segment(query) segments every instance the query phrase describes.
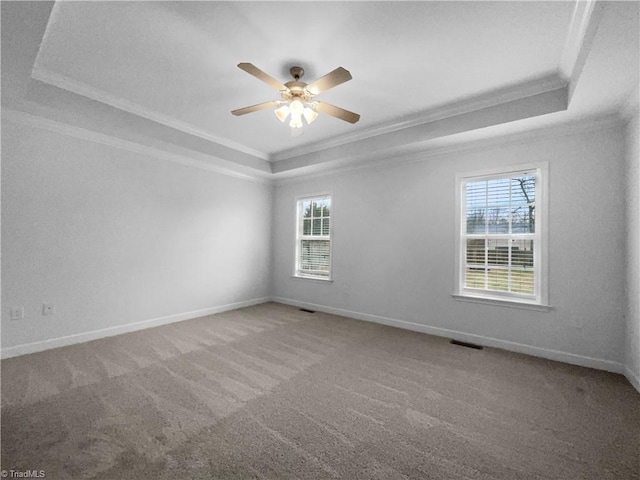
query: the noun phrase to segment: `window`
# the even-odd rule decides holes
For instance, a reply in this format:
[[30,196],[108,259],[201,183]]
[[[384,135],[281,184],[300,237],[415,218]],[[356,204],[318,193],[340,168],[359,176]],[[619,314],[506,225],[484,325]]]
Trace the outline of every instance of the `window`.
[[544,228],[542,220],[546,216],[542,210],[543,178],[543,167],[524,170],[463,177],[459,179],[460,197],[460,221],[458,251],[459,257],[458,280],[458,293],[464,296],[506,300],[524,303],[542,304],[546,302],[545,261],[542,257],[545,250],[546,237],[542,235]]
[[331,226],[330,222],[331,206],[331,195],[323,195],[315,197],[299,199],[297,205],[297,217],[296,276],[329,280],[331,263]]

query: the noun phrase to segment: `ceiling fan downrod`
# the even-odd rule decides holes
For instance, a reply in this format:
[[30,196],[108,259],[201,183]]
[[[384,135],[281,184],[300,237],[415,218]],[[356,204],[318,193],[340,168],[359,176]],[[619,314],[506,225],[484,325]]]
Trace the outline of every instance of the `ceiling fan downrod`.
[[290,68],[290,73],[295,80],[297,81],[304,76],[304,69],[298,66],[294,66]]

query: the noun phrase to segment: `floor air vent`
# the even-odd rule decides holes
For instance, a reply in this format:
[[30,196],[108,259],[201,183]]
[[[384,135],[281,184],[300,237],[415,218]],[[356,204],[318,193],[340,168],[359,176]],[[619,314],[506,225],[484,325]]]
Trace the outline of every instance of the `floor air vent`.
[[449,340],[451,344],[465,347],[475,349],[482,350],[483,346],[465,342],[454,340]]
[[300,308],[299,311],[310,313],[315,313],[315,311],[303,308]]

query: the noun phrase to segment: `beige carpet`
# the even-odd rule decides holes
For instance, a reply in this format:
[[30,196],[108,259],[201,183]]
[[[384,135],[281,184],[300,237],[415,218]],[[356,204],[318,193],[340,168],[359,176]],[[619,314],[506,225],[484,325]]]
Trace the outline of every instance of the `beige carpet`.
[[306,313],[290,306],[266,304],[208,317],[2,361],[2,470],[45,470],[46,479],[376,479],[385,480],[402,479],[639,479],[640,425],[640,396],[622,376],[491,349],[477,350],[451,345],[444,339],[320,313]]

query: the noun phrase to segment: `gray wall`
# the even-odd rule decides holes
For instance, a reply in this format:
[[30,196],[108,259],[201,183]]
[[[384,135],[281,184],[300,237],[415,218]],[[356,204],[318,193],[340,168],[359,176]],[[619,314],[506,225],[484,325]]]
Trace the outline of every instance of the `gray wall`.
[[639,148],[640,138],[639,134],[640,124],[637,110],[635,115],[626,126],[626,180],[627,194],[626,198],[627,218],[627,257],[626,288],[628,309],[626,313],[627,325],[625,348],[625,363],[627,370],[627,376],[631,378],[638,390],[640,390],[640,192],[640,174],[639,169],[640,159]]
[[[281,301],[438,334],[472,340],[556,359],[620,371],[625,331],[624,308],[624,200],[621,190],[624,183],[623,139],[621,127],[607,129],[442,156],[411,164],[371,168],[295,181],[282,181],[275,191],[273,295]],[[450,295],[454,292],[455,176],[459,173],[543,161],[549,161],[549,301],[552,311],[538,311],[457,301]],[[333,192],[333,283],[324,283],[292,278],[294,250],[296,196],[323,192]]]
[[[448,154],[419,161],[280,182],[275,189],[269,185],[187,167],[161,159],[6,121],[2,133],[2,303],[5,313],[13,305],[24,305],[26,318],[15,322],[2,315],[2,355],[18,354],[196,316],[265,300],[269,298],[418,330],[612,370],[623,364],[637,377],[640,370],[638,298],[639,246],[637,116],[626,131],[619,127]],[[455,174],[542,161],[549,161],[549,312],[462,302],[454,300]],[[293,279],[296,196],[326,192],[333,193],[333,283]],[[44,302],[55,304],[55,315],[43,316],[41,310]],[[628,201],[620,194],[626,182]]]
[[[32,127],[2,122],[2,305],[7,314],[2,316],[2,346],[4,355],[18,354],[204,314],[261,300],[268,296],[271,245],[270,216],[273,187],[181,165],[164,160]],[[14,306],[24,306],[26,318],[12,322],[7,312]],[[55,315],[42,316],[42,305],[45,301],[55,304]]]

